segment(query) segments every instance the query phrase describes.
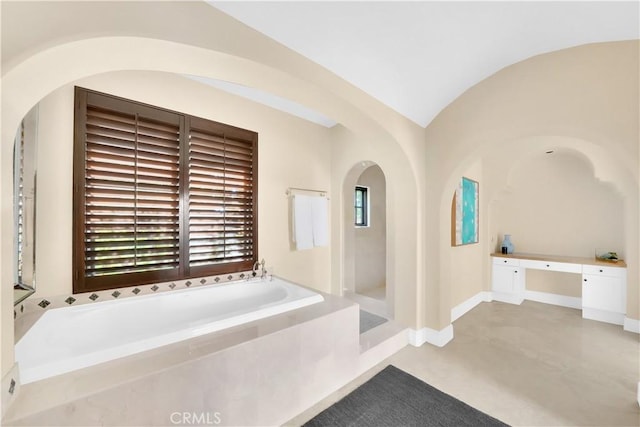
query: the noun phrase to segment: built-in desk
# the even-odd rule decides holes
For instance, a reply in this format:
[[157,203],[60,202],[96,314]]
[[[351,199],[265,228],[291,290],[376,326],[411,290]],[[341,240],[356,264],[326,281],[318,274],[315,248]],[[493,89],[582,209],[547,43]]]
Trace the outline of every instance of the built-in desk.
[[615,324],[623,325],[626,311],[626,263],[621,260],[615,263],[603,261],[593,258],[570,257],[535,254],[516,253],[512,254],[492,253],[492,299],[515,304],[520,304],[525,299],[526,283],[526,269],[533,269],[582,274],[582,296],[580,304],[584,318],[592,319]]

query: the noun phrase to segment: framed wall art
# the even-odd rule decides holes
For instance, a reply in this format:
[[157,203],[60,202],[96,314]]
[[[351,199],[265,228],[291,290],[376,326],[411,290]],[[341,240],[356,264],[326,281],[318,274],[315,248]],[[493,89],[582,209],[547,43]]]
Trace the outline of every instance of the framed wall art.
[[478,243],[479,215],[479,183],[466,177],[462,177],[455,192],[452,203],[451,234],[451,242],[452,246],[457,246]]

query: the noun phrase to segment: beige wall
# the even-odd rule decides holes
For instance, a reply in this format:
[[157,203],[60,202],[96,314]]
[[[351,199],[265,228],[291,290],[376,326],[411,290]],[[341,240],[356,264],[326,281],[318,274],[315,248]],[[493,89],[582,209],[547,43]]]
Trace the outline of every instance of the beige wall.
[[[253,130],[259,133],[259,258],[265,258],[267,266],[274,266],[276,274],[299,283],[324,291],[329,291],[331,287],[330,248],[318,248],[308,251],[290,251],[288,243],[288,206],[285,191],[290,186],[306,188],[330,188],[330,147],[328,143],[329,129],[216,90],[176,75],[148,72],[115,72],[84,79],[77,85]],[[47,96],[40,104],[40,128],[38,186],[38,261],[37,272],[39,279],[36,297],[71,294],[72,178],[73,130],[73,85],[68,85]],[[295,162],[287,155],[282,153],[290,153],[296,158]]]
[[[527,158],[527,162],[505,163],[510,171],[509,178],[509,191],[502,194],[491,207],[489,214],[492,219],[492,233],[499,244],[505,233],[510,233],[517,252],[593,257],[596,248],[617,252],[624,257],[624,204],[621,196],[612,184],[603,182],[595,177],[593,167],[583,155],[575,151],[556,150],[551,155],[541,151]],[[569,275],[558,273],[541,274],[527,271],[527,289],[577,297],[581,296],[581,284],[579,275]]]
[[[483,265],[486,261],[486,254],[484,250],[484,245],[480,243],[453,247],[450,244],[446,251],[450,261],[450,269],[451,273],[449,284],[451,291],[451,297],[450,308],[454,307],[459,304],[472,297],[483,290],[483,277],[481,273],[483,270]],[[482,224],[486,223],[484,216],[486,215],[484,191],[483,166],[481,161],[477,161],[466,170],[459,178],[460,180],[462,176],[479,182],[479,205],[480,209],[479,216],[479,241],[483,242],[487,240],[485,230],[482,229]],[[450,195],[450,204],[456,190],[452,189]]]
[[[241,83],[296,101],[335,119],[340,125],[326,131],[326,139],[289,119],[276,119],[270,110],[232,99],[228,110],[209,103],[200,96],[202,89],[173,93],[176,76],[153,74],[154,91],[143,80],[136,84],[109,79],[95,81],[96,88],[154,101],[169,101],[177,110],[234,120],[243,107],[249,108],[250,123],[237,125],[260,131],[266,127],[279,136],[310,135],[311,143],[321,138],[326,147],[303,150],[302,161],[291,165],[281,151],[260,152],[261,159],[276,166],[285,165],[284,172],[275,171],[259,203],[275,205],[260,213],[260,222],[274,223],[274,238],[285,240],[265,249],[261,233],[260,250],[270,251],[278,273],[297,277],[297,265],[304,265],[321,282],[329,273],[332,292],[339,294],[353,275],[353,234],[347,228],[353,188],[365,160],[379,164],[385,175],[387,187],[387,286],[393,287],[395,318],[408,327],[442,329],[450,323],[450,308],[478,286],[451,285],[455,279],[450,244],[450,202],[455,183],[476,162],[482,159],[480,242],[477,246],[486,259],[469,274],[482,277],[483,289],[489,289],[489,254],[496,241],[488,232],[493,223],[487,208],[509,187],[502,171],[487,167],[488,161],[509,151],[511,158],[526,158],[541,144],[535,137],[565,138],[558,144],[582,152],[594,166],[594,176],[613,184],[623,199],[624,252],[629,262],[628,317],[639,319],[640,162],[638,90],[638,41],[594,44],[541,55],[506,68],[466,91],[424,130],[333,74],[201,2],[154,2],[154,21],[145,20],[151,4],[140,2],[69,2],[59,3],[3,2],[2,113],[0,236],[0,277],[3,283],[11,282],[13,262],[12,245],[11,154],[16,125],[29,109],[53,91],[85,77],[118,70],[152,70],[200,75]],[[330,184],[332,248],[327,252],[287,254],[286,223],[278,222],[287,208],[283,190],[295,180],[301,186],[319,188]],[[1,373],[6,374],[13,364],[12,291],[5,285],[0,291],[2,331]],[[288,143],[274,139],[269,144],[277,150],[289,149]],[[30,16],[24,23],[15,16]],[[189,17],[175,22],[176,15]],[[63,23],[52,28],[50,21]],[[57,170],[60,180],[66,172]]]
[[373,165],[364,170],[358,179],[357,185],[368,187],[369,201],[369,225],[365,227],[355,227],[355,292],[361,292],[380,287],[384,287],[386,282],[386,187],[384,175],[379,166]]
[[36,231],[37,235],[36,245],[37,275],[36,294],[31,298],[55,296],[72,293],[72,282],[71,259],[73,166],[73,86],[68,86],[54,92],[39,103],[40,119],[39,123],[38,160],[38,177],[36,209],[37,217]]
[[526,269],[526,290],[548,293],[565,296],[581,298],[582,294],[582,278],[581,274],[541,271],[543,270]]
[[517,252],[592,257],[597,247],[617,252],[624,256],[624,230],[623,199],[612,184],[603,182],[595,177],[592,165],[578,151],[556,150],[551,154],[546,154],[542,151],[528,158],[526,162],[506,163],[512,170],[509,182],[509,191],[494,202],[490,213],[494,228],[493,232],[501,241],[504,234],[511,234]]
[[[538,56],[506,68],[473,87],[446,108],[426,129],[426,164],[431,166],[425,197],[430,198],[437,193],[441,210],[438,230],[427,220],[425,237],[439,236],[440,253],[445,253],[449,243],[448,228],[452,187],[467,168],[479,159],[484,162],[482,193],[491,208],[480,211],[481,230],[495,230],[480,237],[486,254],[496,248],[498,236],[492,235],[510,228],[517,250],[526,249],[544,252],[578,252],[591,255],[595,245],[619,245],[628,262],[627,317],[639,319],[640,253],[638,243],[640,216],[639,142],[638,69],[639,41],[628,41],[587,45]],[[516,212],[507,218],[491,218],[505,196],[514,197],[514,186],[535,181],[529,176],[511,182],[509,176],[517,177],[519,170],[533,162],[546,147],[577,152],[592,168],[589,189],[599,185],[598,194],[606,199],[618,224],[599,227],[594,225],[606,215],[603,211],[582,215],[585,227],[579,230],[560,213],[561,226],[553,225],[543,233],[546,239],[537,239],[524,229],[531,225],[542,233],[536,217],[529,217],[531,224],[518,224],[518,236],[508,221],[518,221]],[[451,258],[437,259],[440,268],[428,277],[424,306],[435,304],[427,297],[430,293],[438,301],[456,301],[448,284],[453,273]],[[559,163],[572,172],[571,183],[565,180],[567,197],[578,194],[582,204],[588,196],[581,188],[586,172],[566,159]],[[483,289],[488,290],[490,282],[489,257],[478,274],[483,276]],[[537,211],[551,209],[558,200],[549,201],[539,194]],[[433,263],[429,256],[439,252],[427,241],[424,264]],[[439,310],[438,329],[448,324],[447,312]],[[579,235],[570,240],[553,237],[563,235],[566,228]],[[438,283],[437,290],[430,292],[429,282]],[[512,209],[525,209],[523,204]]]

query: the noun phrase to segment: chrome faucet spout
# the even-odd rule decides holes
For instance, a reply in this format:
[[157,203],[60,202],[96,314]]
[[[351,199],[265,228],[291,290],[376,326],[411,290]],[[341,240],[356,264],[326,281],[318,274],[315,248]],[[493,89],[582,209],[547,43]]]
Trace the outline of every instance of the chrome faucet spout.
[[255,277],[258,275],[258,271],[260,271],[260,278],[264,278],[267,276],[267,272],[265,266],[265,261],[263,258],[261,261],[257,261],[253,264],[251,277]]
[[256,277],[257,276],[257,272],[260,265],[260,261],[256,261],[253,265],[252,269],[252,273],[251,275],[252,277]]

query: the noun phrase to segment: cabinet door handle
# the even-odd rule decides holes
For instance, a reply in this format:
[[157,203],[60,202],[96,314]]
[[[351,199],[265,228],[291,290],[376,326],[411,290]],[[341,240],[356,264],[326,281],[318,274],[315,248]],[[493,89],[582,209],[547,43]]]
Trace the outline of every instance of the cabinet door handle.
[[603,271],[604,270],[600,269],[599,272],[602,273]]
[[505,263],[507,263],[507,260],[502,261]]
[[550,267],[550,265],[548,264],[546,264],[546,267]]
[[518,271],[516,270],[514,270],[514,273],[518,273]]
[[583,279],[584,282],[588,282],[587,281],[586,277],[585,279]]

